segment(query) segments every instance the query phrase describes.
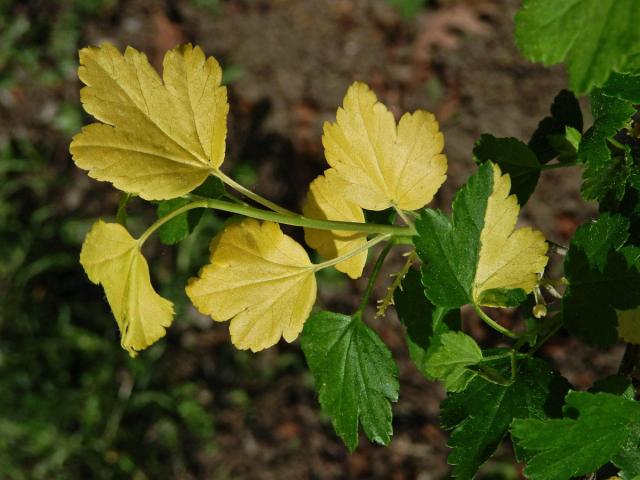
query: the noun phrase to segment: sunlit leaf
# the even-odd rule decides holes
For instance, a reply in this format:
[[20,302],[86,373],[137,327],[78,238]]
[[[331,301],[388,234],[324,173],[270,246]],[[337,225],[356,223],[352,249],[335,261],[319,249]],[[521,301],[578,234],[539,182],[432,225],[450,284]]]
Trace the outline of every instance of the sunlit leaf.
[[323,141],[327,161],[349,185],[346,191],[350,199],[363,208],[370,210],[383,210],[392,206],[406,210],[416,210],[429,203],[446,178],[447,160],[443,153],[444,139],[433,114],[421,110],[403,115],[397,126],[392,113],[382,104],[378,102],[375,94],[365,84],[356,82],[349,89],[344,99],[343,106],[337,110],[337,123],[325,123]]
[[[303,206],[303,213],[306,217],[325,220],[357,222],[365,222],[363,210],[345,197],[345,191],[340,187],[344,184],[336,177],[336,172],[330,168],[325,174],[318,177],[310,184],[310,189]],[[331,259],[347,253],[356,249],[366,243],[366,234],[350,231],[331,231],[305,228],[305,241],[327,259]],[[347,260],[339,263],[334,268],[347,274],[352,278],[359,278],[362,274],[367,258],[367,252],[365,251]]]
[[80,261],[92,283],[102,284],[121,333],[121,345],[134,357],[138,351],[146,348],[165,335],[165,329],[171,325],[173,318],[173,306],[171,302],[158,295],[151,285],[147,262],[140,252],[138,243],[122,225],[100,221],[93,225],[83,244]]
[[222,72],[214,57],[207,58],[199,47],[188,45],[176,47],[165,55],[162,80],[151,66],[144,54],[128,46],[123,56],[113,45],[105,44],[100,47],[91,47],[80,50],[79,78],[87,85],[81,91],[81,99],[85,110],[101,122],[89,125],[73,138],[70,150],[78,167],[87,170],[92,178],[113,183],[116,188],[137,194],[146,199],[167,199],[180,196],[192,190],[204,181],[212,170],[220,166],[224,158],[228,107],[226,89],[220,85]]
[[301,245],[282,233],[278,224],[270,222],[261,223],[253,219],[246,219],[241,222],[229,225],[212,241],[210,263],[201,269],[198,277],[190,280],[186,290],[188,296],[199,311],[210,316],[216,321],[230,321],[231,342],[240,349],[262,350],[276,344],[282,336],[289,343],[297,338],[310,312],[316,297],[316,284],[313,265]]

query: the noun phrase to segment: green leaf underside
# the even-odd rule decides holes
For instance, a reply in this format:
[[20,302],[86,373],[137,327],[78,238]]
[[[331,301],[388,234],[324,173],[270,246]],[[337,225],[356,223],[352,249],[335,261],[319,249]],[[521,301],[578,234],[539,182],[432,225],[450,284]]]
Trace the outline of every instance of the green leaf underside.
[[621,248],[628,236],[629,222],[623,216],[604,214],[596,221],[579,228],[572,240],[565,262],[565,274],[569,284],[562,301],[562,312],[564,324],[569,331],[589,344],[604,347],[611,345],[618,339],[616,309],[627,310],[640,305],[640,273],[636,267],[635,250],[628,247]]
[[475,160],[479,165],[490,160],[499,165],[503,173],[509,173],[511,180],[511,192],[517,195],[519,205],[524,205],[536,187],[540,174],[541,165],[533,151],[525,144],[515,138],[498,138],[484,133],[476,143],[473,153]]
[[512,436],[521,449],[527,451],[528,459],[525,474],[530,480],[563,480],[596,471],[621,451],[640,421],[640,404],[612,394],[579,392],[572,391],[567,395],[564,410],[565,418],[545,420],[533,419],[515,420],[512,430]]
[[632,55],[640,51],[640,3],[635,0],[564,0],[560,2],[556,0],[525,0],[516,17],[516,42],[524,56],[533,61],[539,61],[549,66],[564,61],[569,72],[571,89],[578,94],[586,93],[596,86],[603,85],[612,71],[623,71]]
[[[624,186],[631,172],[626,170],[618,174],[616,167],[620,164],[620,159],[613,160],[607,141],[612,138],[623,128],[627,126],[635,111],[633,104],[628,101],[606,95],[598,89],[591,94],[591,106],[594,122],[592,126],[583,136],[579,146],[578,155],[581,162],[585,164],[585,170],[583,174],[584,183],[582,193],[586,200],[601,199],[613,189],[624,192]],[[604,181],[611,178],[611,182]]]
[[423,263],[422,272],[426,295],[435,305],[451,308],[456,308],[472,302],[472,289],[480,252],[480,237],[484,222],[488,199],[492,192],[493,184],[493,171],[490,163],[485,163],[478,167],[478,172],[469,178],[468,182],[457,194],[453,203],[452,220],[440,211],[425,209],[416,223],[417,236],[413,239],[418,254]]
[[329,312],[320,312],[311,316],[305,324],[301,339],[301,345],[310,369],[314,376],[319,394],[319,401],[326,414],[330,416],[335,430],[352,452],[358,446],[358,423],[360,422],[367,437],[375,442],[387,445],[392,434],[392,414],[390,402],[397,402],[399,386],[397,378],[397,367],[391,356],[391,352],[372,329],[365,325],[360,318]]
[[[505,386],[490,382],[478,376],[471,381],[465,390],[459,393],[450,394],[442,404],[441,419],[444,428],[453,430],[448,445],[454,449],[447,460],[453,466],[453,477],[464,480],[472,479],[481,465],[490,457],[502,441],[514,418],[528,418],[545,419],[549,417],[559,416],[563,399],[569,387],[568,382],[551,370],[547,363],[539,359],[523,358],[518,362],[516,379],[512,384]],[[489,363],[508,378],[510,374],[509,359]]]
[[411,268],[403,280],[401,289],[397,289],[394,295],[394,303],[399,318],[405,328],[405,334],[411,359],[421,373],[431,380],[436,380],[427,373],[427,361],[429,353],[434,347],[438,345],[440,336],[447,332],[459,330],[461,322],[459,309],[449,310],[445,308],[434,306],[425,296],[419,271]]
[[545,118],[539,123],[528,144],[529,148],[535,153],[540,163],[545,164],[557,156],[562,154],[572,145],[566,145],[567,140],[566,137],[567,127],[574,129],[578,133],[582,133],[583,127],[583,118],[579,103],[574,94],[567,90],[562,90],[555,98],[550,109],[551,115]]
[[[196,227],[202,217],[203,209],[194,209],[177,216],[161,226],[158,230],[159,237],[162,243],[169,245],[176,244],[188,236]],[[218,178],[209,176],[204,183],[195,189],[192,193],[203,197],[215,199],[223,196],[225,192],[224,184]],[[157,208],[157,216],[160,218],[191,202],[191,200],[184,198],[177,198],[173,199],[160,201]]]

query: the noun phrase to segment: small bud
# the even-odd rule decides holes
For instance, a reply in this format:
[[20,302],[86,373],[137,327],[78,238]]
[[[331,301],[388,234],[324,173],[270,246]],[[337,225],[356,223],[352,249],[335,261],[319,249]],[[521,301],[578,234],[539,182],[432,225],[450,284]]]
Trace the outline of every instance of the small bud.
[[539,319],[546,316],[547,314],[547,309],[545,305],[543,304],[536,304],[533,308],[532,312],[533,312],[534,317]]

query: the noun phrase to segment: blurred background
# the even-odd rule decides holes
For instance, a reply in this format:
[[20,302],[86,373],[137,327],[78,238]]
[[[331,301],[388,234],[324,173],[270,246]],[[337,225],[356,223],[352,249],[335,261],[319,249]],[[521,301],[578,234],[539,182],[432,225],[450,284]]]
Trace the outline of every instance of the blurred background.
[[[527,63],[517,54],[512,33],[517,0],[85,0],[35,1],[0,0],[0,479],[170,479],[327,479],[331,478],[440,479],[448,477],[446,434],[438,427],[438,407],[444,392],[426,381],[409,362],[402,331],[391,308],[386,318],[370,322],[392,349],[400,367],[400,401],[394,407],[394,437],[389,447],[372,445],[363,438],[356,453],[349,455],[318,406],[312,378],[297,343],[284,344],[255,355],[232,348],[226,326],[202,317],[186,302],[183,285],[206,262],[208,243],[225,218],[208,212],[195,232],[174,249],[154,241],[144,248],[159,292],[176,303],[177,317],[167,336],[133,361],[119,346],[118,331],[100,287],[89,282],[77,261],[84,234],[98,217],[114,218],[120,194],[109,185],[91,180],[71,162],[68,141],[90,118],[81,110],[76,72],[78,47],[109,41],[121,48],[130,45],[146,53],[158,69],[166,49],[191,41],[222,62],[231,104],[226,170],[242,183],[291,209],[299,208],[309,182],[325,168],[321,142],[322,122],[333,119],[348,85],[356,79],[368,83],[395,114],[423,107],[436,113],[445,134],[450,176],[434,205],[445,208],[474,168],[471,153],[474,141],[484,132],[527,140],[558,91],[567,84],[563,72]],[[579,172],[544,172],[540,185],[524,210],[521,222],[534,225],[557,243],[566,243],[578,225],[596,212],[579,198]],[[620,351],[600,355],[560,337],[542,352],[560,364],[567,377],[578,386],[590,385],[595,375],[614,372]],[[357,307],[364,281],[352,282],[336,272],[322,272],[318,305],[347,313]],[[507,445],[482,470],[481,479],[519,479]],[[130,203],[130,228],[137,233],[154,220],[155,208],[136,199]],[[465,312],[470,330],[481,342],[490,343],[495,339]],[[392,257],[387,268],[390,273],[403,261]],[[511,323],[519,314],[508,311],[501,320]],[[384,294],[385,282],[379,282],[378,297]]]

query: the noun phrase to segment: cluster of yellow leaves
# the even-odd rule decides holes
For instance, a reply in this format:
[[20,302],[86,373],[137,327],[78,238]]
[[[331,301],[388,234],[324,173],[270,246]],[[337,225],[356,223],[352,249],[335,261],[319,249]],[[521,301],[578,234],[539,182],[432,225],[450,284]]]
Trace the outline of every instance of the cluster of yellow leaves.
[[[82,106],[99,121],[89,125],[73,138],[70,148],[75,163],[95,179],[110,182],[117,188],[149,200],[176,198],[190,192],[218,170],[224,159],[228,105],[220,66],[213,57],[206,58],[201,49],[187,44],[169,51],[164,58],[162,79],[151,66],[145,55],[129,47],[122,55],[113,45],[81,49],[79,76],[86,86],[81,91]],[[331,168],[312,183],[302,211],[308,216],[319,219],[364,222],[364,209],[381,210],[391,207],[401,210],[415,210],[429,203],[446,178],[447,161],[442,152],[444,140],[433,114],[422,111],[404,115],[397,125],[391,113],[366,85],[355,82],[349,89],[337,114],[337,122],[325,124],[323,140],[327,160]],[[291,342],[297,337],[316,299],[315,268],[301,245],[281,232],[278,224],[248,220],[228,226],[212,241],[210,262],[187,287],[188,295],[199,310],[218,321],[230,321],[231,340],[238,348],[260,350],[276,343],[282,337]],[[133,354],[161,337],[173,318],[172,304],[158,295],[151,287],[148,268],[137,243],[120,225],[96,222],[82,248],[81,262],[93,282],[102,284],[122,334],[122,345]],[[329,260],[361,248],[367,242],[364,233],[305,229],[306,242]],[[368,254],[364,251],[335,266],[353,278],[361,276]]]

